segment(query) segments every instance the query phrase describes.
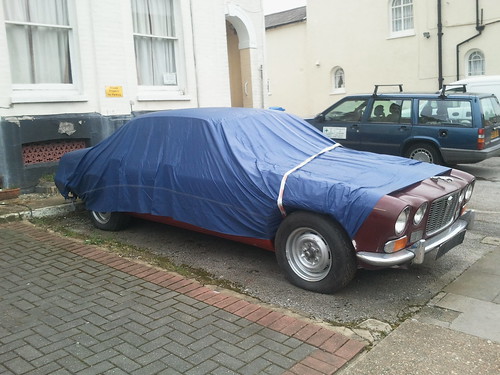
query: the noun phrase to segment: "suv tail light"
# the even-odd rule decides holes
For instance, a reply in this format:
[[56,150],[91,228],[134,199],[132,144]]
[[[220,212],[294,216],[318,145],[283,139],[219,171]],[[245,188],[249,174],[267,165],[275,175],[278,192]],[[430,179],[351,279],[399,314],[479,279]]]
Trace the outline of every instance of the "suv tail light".
[[477,148],[479,150],[483,150],[485,147],[485,130],[484,128],[480,128],[479,130],[478,128]]

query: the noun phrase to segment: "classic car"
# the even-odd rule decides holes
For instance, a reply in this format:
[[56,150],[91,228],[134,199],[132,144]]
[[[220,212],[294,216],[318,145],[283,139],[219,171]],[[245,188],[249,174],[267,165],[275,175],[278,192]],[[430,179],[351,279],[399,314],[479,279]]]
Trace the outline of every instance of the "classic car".
[[278,263],[291,283],[314,292],[332,293],[346,286],[354,277],[358,267],[379,268],[421,263],[432,250],[438,257],[462,242],[468,225],[472,222],[473,212],[465,208],[473,191],[474,177],[462,171],[400,157],[350,150],[331,140],[305,121],[291,114],[272,110],[235,108],[199,108],[154,112],[133,119],[97,145],[68,153],[61,158],[55,178],[56,185],[64,198],[81,198],[90,212],[93,225],[104,230],[120,230],[134,216],[219,236],[275,251]]

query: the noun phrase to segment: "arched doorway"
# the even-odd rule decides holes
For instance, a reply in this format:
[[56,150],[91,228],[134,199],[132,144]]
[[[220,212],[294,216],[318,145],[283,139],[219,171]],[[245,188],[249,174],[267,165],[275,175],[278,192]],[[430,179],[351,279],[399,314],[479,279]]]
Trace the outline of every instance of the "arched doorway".
[[231,95],[231,105],[234,107],[254,107],[253,82],[254,78],[252,72],[252,49],[255,49],[255,38],[252,25],[246,14],[236,5],[230,4],[227,5],[226,22],[226,30],[229,72]]
[[228,52],[228,60],[229,74],[231,98],[231,107],[244,107],[244,97],[243,99],[244,88],[242,85],[243,81],[241,71],[241,60],[240,51],[238,47],[239,41],[237,33],[235,29],[230,22],[226,21],[227,48]]

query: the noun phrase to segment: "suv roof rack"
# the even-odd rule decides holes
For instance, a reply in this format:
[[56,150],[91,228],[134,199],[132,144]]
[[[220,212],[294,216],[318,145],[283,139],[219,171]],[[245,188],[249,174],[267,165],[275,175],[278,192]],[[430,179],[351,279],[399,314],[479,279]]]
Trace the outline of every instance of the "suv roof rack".
[[458,87],[457,86],[461,88],[461,92],[465,93],[466,91],[466,85],[468,84],[455,84],[451,83],[453,84],[444,84],[442,88],[439,92],[441,97],[445,97],[446,95],[446,91],[447,87],[452,86]]
[[401,84],[385,84],[381,85],[375,85],[374,92],[373,91],[373,96],[376,96],[378,92],[378,88],[381,87],[395,87],[395,86],[399,87],[399,92],[403,92],[403,85]]

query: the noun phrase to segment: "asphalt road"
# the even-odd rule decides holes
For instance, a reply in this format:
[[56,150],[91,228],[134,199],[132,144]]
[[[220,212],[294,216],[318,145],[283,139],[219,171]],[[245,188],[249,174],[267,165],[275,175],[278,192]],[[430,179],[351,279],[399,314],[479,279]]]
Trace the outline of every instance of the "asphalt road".
[[155,223],[137,220],[126,230],[114,233],[96,231],[88,221],[77,217],[69,217],[65,219],[76,231],[91,235],[95,233],[102,237],[110,237],[126,243],[149,249],[156,253],[164,255],[177,264],[184,264],[207,271],[219,278],[228,280],[238,285],[250,295],[269,303],[291,309],[308,316],[345,325],[355,324],[368,318],[373,318],[392,324],[397,324],[416,311],[477,260],[492,249],[494,245],[488,243],[491,237],[499,238],[500,206],[500,156],[474,165],[460,165],[456,167],[477,176],[477,181],[474,194],[469,206],[477,211],[475,228],[467,234],[465,242],[438,260],[427,260],[424,264],[406,269],[390,269],[379,271],[359,271],[349,286],[334,295],[317,294],[294,287],[285,280],[278,267],[273,253],[229,241]]

